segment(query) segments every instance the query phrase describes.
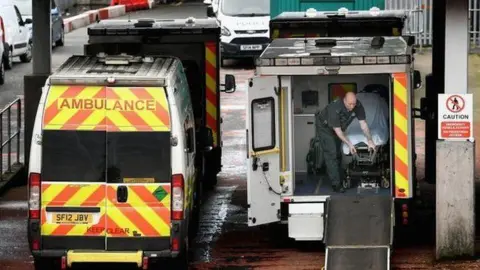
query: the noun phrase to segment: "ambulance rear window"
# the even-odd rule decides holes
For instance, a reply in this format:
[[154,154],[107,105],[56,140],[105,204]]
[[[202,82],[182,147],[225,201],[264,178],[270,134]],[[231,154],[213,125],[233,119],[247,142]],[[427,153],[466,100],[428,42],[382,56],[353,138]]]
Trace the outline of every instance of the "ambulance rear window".
[[105,158],[106,140],[106,132],[97,131],[82,131],[50,130],[44,130],[42,138],[42,177],[44,181],[64,181],[87,182],[104,182],[104,174],[106,162]]
[[42,177],[44,181],[98,182],[105,182],[105,175],[108,183],[159,182],[169,182],[171,173],[170,157],[171,153],[170,132],[118,132],[92,131],[60,131],[44,130],[42,142]]
[[171,149],[170,132],[107,132],[108,147],[107,162],[108,166],[107,177],[107,182],[112,183],[133,183],[137,182],[147,183],[152,181],[157,182],[169,182],[171,174],[171,161],[170,163]]

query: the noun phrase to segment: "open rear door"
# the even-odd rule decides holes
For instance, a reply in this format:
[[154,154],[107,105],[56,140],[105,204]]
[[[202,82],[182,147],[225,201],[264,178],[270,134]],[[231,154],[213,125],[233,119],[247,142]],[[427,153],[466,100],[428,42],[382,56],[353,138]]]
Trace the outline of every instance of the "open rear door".
[[247,167],[248,214],[248,222],[249,226],[255,226],[279,221],[280,200],[281,190],[280,181],[279,120],[279,115],[278,111],[279,105],[276,93],[276,89],[278,89],[278,79],[275,75],[266,77],[254,77],[249,81],[248,96],[247,119],[248,124],[247,129],[248,148],[247,161]]

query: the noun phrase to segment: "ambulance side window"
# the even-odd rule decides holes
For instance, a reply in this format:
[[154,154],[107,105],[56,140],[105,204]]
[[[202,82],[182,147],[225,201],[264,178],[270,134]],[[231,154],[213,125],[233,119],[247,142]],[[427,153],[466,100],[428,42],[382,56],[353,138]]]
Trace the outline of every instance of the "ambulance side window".
[[189,85],[186,77],[184,72],[182,68],[179,68],[177,76],[180,79],[182,96],[183,97],[182,102],[182,106],[184,110],[185,110],[187,114],[186,119],[184,124],[185,128],[186,136],[186,142],[187,148],[189,153],[194,153],[195,149],[194,129],[192,105],[193,100],[191,100]]
[[275,137],[275,111],[274,100],[271,96],[266,98],[261,98],[252,100],[251,107],[252,115],[251,113],[252,131],[252,147],[254,151],[262,151],[272,149],[276,146]]

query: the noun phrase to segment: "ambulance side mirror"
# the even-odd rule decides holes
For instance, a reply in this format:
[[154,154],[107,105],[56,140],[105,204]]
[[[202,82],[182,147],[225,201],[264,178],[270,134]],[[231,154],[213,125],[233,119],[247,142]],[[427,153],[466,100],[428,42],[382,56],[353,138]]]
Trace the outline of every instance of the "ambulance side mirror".
[[215,17],[215,13],[213,9],[213,7],[214,6],[211,5],[207,6],[207,17]]
[[201,143],[203,151],[208,152],[210,152],[213,148],[213,134],[211,129],[206,127],[201,127],[198,136],[201,140],[202,143]]
[[422,87],[422,80],[420,71],[416,70],[414,70],[413,77],[414,89],[418,89]]
[[235,78],[234,76],[230,74],[226,74],[225,77],[225,82],[224,87],[226,87],[222,91],[227,93],[231,93],[235,92],[236,88],[236,83]]

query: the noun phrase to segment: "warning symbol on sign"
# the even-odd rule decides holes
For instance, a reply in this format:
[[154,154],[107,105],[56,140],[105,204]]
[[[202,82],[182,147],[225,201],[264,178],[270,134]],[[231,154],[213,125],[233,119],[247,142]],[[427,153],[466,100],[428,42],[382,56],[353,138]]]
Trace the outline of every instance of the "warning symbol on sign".
[[438,97],[438,104],[445,104],[445,106],[438,106],[439,125],[438,135],[439,139],[454,140],[462,139],[473,140],[473,108],[472,103],[473,101],[472,94],[440,94]]
[[446,105],[448,110],[452,112],[453,113],[458,113],[462,111],[464,109],[465,103],[464,99],[461,96],[457,95],[452,95],[447,99],[447,103]]

